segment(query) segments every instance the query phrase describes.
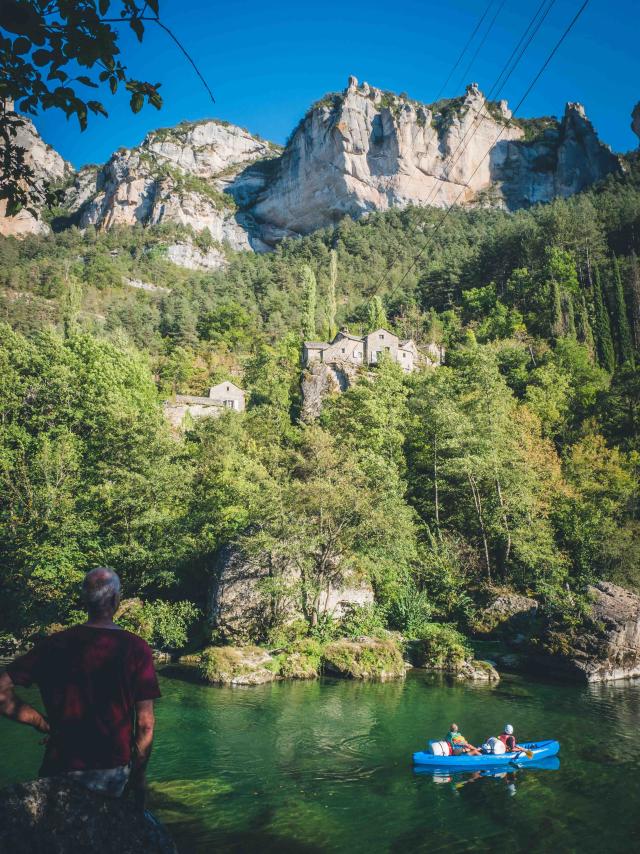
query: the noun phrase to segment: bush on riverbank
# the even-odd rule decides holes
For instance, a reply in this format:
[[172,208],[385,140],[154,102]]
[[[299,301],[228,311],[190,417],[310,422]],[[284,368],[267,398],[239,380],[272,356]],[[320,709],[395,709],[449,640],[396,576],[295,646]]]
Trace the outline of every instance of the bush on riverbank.
[[333,674],[349,678],[381,680],[405,677],[406,668],[400,647],[395,638],[389,637],[385,639],[367,638],[356,641],[343,639],[330,643],[325,647],[323,655],[323,664],[326,671]]
[[473,658],[473,652],[466,638],[450,624],[426,623],[421,626],[415,638],[410,641],[408,647],[411,659],[415,666],[448,672],[457,672],[463,664]]
[[272,681],[278,677],[277,669],[274,665],[275,659],[265,650],[255,646],[244,647],[210,647],[204,650],[200,659],[200,671],[205,681],[216,684],[245,685],[254,685]]

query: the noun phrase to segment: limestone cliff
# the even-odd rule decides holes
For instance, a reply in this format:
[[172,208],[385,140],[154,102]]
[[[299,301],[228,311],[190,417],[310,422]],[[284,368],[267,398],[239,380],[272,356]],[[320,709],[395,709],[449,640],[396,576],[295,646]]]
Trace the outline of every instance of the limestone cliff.
[[[21,115],[13,143],[16,147],[24,149],[25,164],[32,169],[37,183],[54,183],[62,181],[73,172],[73,167],[67,162],[51,147],[42,140],[31,120]],[[0,234],[17,236],[49,232],[49,228],[40,215],[36,216],[24,209],[11,218],[6,216],[6,203],[3,199],[0,203]]]
[[[295,130],[284,151],[238,127],[216,120],[189,122],[148,134],[140,146],[116,151],[104,166],[88,166],[73,174],[71,167],[41,140],[30,121],[25,120],[22,136],[35,170],[45,178],[70,180],[65,199],[69,224],[106,228],[121,225],[172,223],[211,233],[214,248],[203,252],[187,237],[178,237],[167,249],[170,260],[193,269],[207,269],[226,264],[223,247],[263,251],[287,236],[300,235],[339,221],[341,217],[414,204],[444,207],[452,203],[502,206],[510,210],[578,192],[619,167],[619,160],[599,139],[580,104],[568,104],[561,122],[552,118],[513,121],[507,102],[487,103],[475,83],[468,86],[464,96],[428,105],[374,88],[351,77],[346,91],[325,97],[311,108]],[[11,220],[0,217],[0,230],[7,234],[46,229],[41,220],[26,215]]]
[[[253,136],[243,129],[218,121],[185,123],[174,128],[150,133],[138,148],[118,150],[102,168],[88,167],[78,173],[65,201],[80,227],[94,226],[108,228],[117,225],[155,225],[168,222],[192,227],[197,232],[208,229],[214,241],[237,250],[263,248],[259,241],[250,237],[247,218],[240,214],[233,196],[227,191],[239,173],[254,161],[275,156],[276,147]],[[177,263],[194,269],[220,266],[225,262],[222,252],[198,253],[191,247],[178,244],[169,248],[169,257]]]
[[463,97],[427,105],[371,87],[351,77],[344,93],[331,95],[314,105],[294,132],[271,181],[252,209],[266,242],[273,243],[284,236],[304,233],[337,222],[345,215],[357,216],[368,211],[409,205],[494,204],[513,209],[574,194],[620,166],[618,160],[600,140],[580,105],[568,104],[561,123],[553,119],[512,121],[507,102],[487,103],[476,84],[469,85]]

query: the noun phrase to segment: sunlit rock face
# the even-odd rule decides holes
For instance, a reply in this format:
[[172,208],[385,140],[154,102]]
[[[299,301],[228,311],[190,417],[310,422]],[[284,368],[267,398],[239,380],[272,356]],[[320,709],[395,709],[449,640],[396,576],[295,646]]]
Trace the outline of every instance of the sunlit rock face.
[[[43,141],[32,122],[24,116],[20,116],[16,135],[12,141],[15,146],[24,150],[25,164],[31,168],[37,183],[62,181],[73,172],[73,167],[67,162],[50,146]],[[17,236],[46,233],[50,230],[48,226],[43,220],[41,213],[35,204],[35,214],[24,209],[15,216],[6,217],[6,202],[0,199],[0,234]]]
[[620,166],[617,158],[602,144],[580,105],[568,104],[561,123],[552,119],[513,121],[506,101],[488,104],[475,83],[468,86],[464,97],[429,106],[370,87],[351,77],[346,91],[321,100],[304,117],[279,161],[276,174],[252,210],[268,243],[287,235],[305,233],[340,220],[345,215],[358,216],[365,212],[409,205],[491,204],[513,209],[574,194]]
[[[214,120],[186,123],[149,133],[140,146],[116,151],[104,166],[88,166],[76,172],[39,138],[30,121],[24,124],[25,145],[42,176],[67,179],[69,184],[64,201],[69,224],[106,229],[116,226],[172,224],[200,234],[207,229],[216,248],[203,252],[182,235],[172,242],[174,262],[195,269],[211,269],[225,264],[223,249],[265,251],[285,237],[301,235],[338,222],[340,218],[413,205],[444,207],[452,204],[501,207],[512,210],[576,193],[620,167],[618,159],[599,139],[580,104],[568,104],[562,119],[514,119],[506,101],[487,102],[475,83],[460,97],[426,105],[401,95],[385,92],[351,78],[345,91],[327,96],[312,106],[294,131],[284,151],[238,127]],[[40,218],[0,219],[0,229],[7,234],[46,229]]]
[[[157,225],[169,223],[190,227],[196,232],[208,230],[213,240],[237,250],[260,249],[261,245],[253,246],[245,220],[228,188],[240,172],[253,161],[274,156],[275,148],[238,127],[214,121],[187,124],[149,134],[138,148],[118,150],[102,168],[90,167],[79,172],[67,196],[67,202],[81,227],[111,228],[116,225]],[[183,253],[189,267],[219,267],[223,259],[219,253],[205,253],[205,260],[193,261],[192,253]],[[176,253],[175,261],[181,262],[181,253]]]

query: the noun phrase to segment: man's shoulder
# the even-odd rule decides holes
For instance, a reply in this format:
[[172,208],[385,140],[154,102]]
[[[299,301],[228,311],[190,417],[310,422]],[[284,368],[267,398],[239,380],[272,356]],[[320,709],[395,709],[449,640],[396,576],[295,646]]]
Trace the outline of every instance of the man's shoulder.
[[148,642],[138,635],[125,629],[121,629],[117,634],[124,636],[127,644],[137,651],[140,655],[147,655],[151,657],[153,655],[152,650]]

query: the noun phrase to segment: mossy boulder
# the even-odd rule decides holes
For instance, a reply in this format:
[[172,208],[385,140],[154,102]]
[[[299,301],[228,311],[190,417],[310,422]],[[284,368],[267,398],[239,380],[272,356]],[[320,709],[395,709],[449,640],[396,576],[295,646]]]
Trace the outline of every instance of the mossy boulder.
[[467,680],[496,683],[500,681],[499,674],[493,665],[487,661],[473,659],[465,662],[460,665],[454,675],[458,678]]
[[347,678],[385,681],[391,679],[405,678],[406,668],[400,645],[395,638],[390,637],[385,639],[371,638],[361,638],[357,640],[341,639],[328,644],[324,650],[322,660],[323,668],[327,673]]
[[200,657],[200,672],[206,681],[214,684],[231,685],[255,685],[273,681],[280,678],[278,662],[268,651],[255,646],[246,646],[242,647],[210,647],[204,650]]
[[301,679],[314,679],[319,676],[322,662],[322,645],[318,642],[311,639],[303,639],[293,644],[283,653],[278,655],[279,671],[282,678]]

